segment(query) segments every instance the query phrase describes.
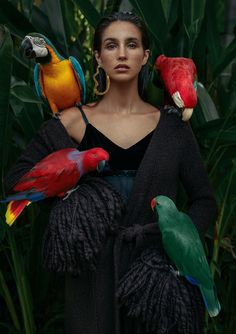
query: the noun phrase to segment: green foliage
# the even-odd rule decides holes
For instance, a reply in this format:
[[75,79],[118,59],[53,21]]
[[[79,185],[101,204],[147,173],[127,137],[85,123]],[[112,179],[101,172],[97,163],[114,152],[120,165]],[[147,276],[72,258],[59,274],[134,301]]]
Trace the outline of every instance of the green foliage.
[[[198,73],[198,92],[199,102],[194,112],[191,122],[201,148],[218,204],[219,209],[215,226],[208,231],[206,243],[210,262],[217,286],[223,310],[215,320],[207,319],[208,325],[206,333],[219,333],[230,334],[234,332],[236,308],[235,301],[236,256],[234,248],[236,232],[233,219],[236,213],[236,179],[235,175],[236,163],[235,157],[236,135],[236,66],[231,64],[234,59],[236,50],[236,36],[227,46],[223,46],[220,34],[224,31],[226,3],[222,0],[201,0],[197,1],[181,0],[129,0],[133,8],[146,22],[153,44],[150,65],[151,69],[157,55],[163,53],[168,56],[179,56],[192,57],[197,65]],[[43,122],[50,117],[49,111],[36,96],[33,81],[33,63],[22,57],[20,50],[20,44],[24,36],[30,32],[38,32],[44,34],[50,39],[61,54],[66,57],[72,55],[79,60],[85,72],[88,86],[88,102],[93,99],[92,86],[92,41],[94,28],[102,16],[120,8],[121,0],[96,1],[72,0],[0,0],[0,120],[1,194],[4,194],[3,179],[8,167],[12,165]],[[44,204],[30,206],[19,219],[16,225],[10,228],[4,222],[5,206],[1,204],[0,209],[0,302],[5,306],[4,316],[0,322],[0,332],[28,334],[34,333],[45,334],[63,333],[63,294],[59,292],[63,283],[63,278],[44,272],[41,266],[40,252],[43,233],[47,223],[48,209]],[[162,92],[155,82],[155,70],[149,84],[148,98],[154,105],[158,105],[162,96]],[[222,73],[227,69],[227,80],[223,80]]]

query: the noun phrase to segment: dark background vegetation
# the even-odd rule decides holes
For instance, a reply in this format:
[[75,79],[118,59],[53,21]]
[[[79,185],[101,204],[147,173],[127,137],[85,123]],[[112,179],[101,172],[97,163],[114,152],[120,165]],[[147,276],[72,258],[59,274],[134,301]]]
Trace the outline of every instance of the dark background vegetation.
[[[236,140],[236,28],[235,24],[236,10],[234,1],[216,0],[132,0],[128,1],[110,0],[105,1],[73,0],[0,0],[0,152],[1,196],[4,196],[3,179],[8,169],[12,165],[45,120],[51,117],[50,113],[36,96],[33,83],[33,71],[34,63],[23,58],[19,48],[23,37],[30,32],[44,33],[53,43],[61,54],[66,57],[73,55],[79,60],[85,72],[88,85],[88,101],[93,101],[92,62],[91,42],[94,28],[102,15],[119,9],[134,10],[143,18],[147,25],[153,42],[152,56],[150,62],[152,73],[148,89],[148,100],[155,105],[162,103],[162,90],[156,86],[153,65],[156,56],[162,53],[168,56],[177,56],[192,57],[198,68],[198,104],[191,119],[191,124],[198,140],[208,173],[215,192],[219,210],[215,222],[206,235],[205,247],[217,287],[222,310],[217,319],[208,319],[206,314],[207,326],[206,333],[234,334],[236,325],[236,256],[235,252],[236,182],[236,160],[235,156]],[[45,204],[35,204],[28,207],[13,227],[9,228],[5,223],[5,206],[1,204],[0,215],[0,333],[43,334],[63,334],[63,303],[64,281],[63,275],[55,275],[43,271],[41,264],[41,243],[43,232],[47,224],[48,210]]]

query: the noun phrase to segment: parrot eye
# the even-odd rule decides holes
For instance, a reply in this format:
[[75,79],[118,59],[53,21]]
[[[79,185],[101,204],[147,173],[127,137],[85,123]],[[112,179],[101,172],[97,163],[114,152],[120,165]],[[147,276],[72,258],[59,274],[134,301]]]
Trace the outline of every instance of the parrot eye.
[[43,38],[37,37],[35,37],[34,40],[34,44],[38,46],[42,46],[46,44]]

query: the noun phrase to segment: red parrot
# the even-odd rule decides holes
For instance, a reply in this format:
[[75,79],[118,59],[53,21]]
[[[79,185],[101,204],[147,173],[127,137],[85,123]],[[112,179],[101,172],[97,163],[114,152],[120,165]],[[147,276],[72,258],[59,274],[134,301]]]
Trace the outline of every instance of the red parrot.
[[64,197],[73,188],[81,177],[83,175],[96,169],[99,171],[104,167],[109,158],[109,154],[101,148],[94,148],[84,151],[79,151],[74,148],[66,148],[53,152],[40,161],[28,172],[22,177],[13,189],[16,193],[9,196],[0,202],[9,202],[6,213],[6,221],[8,225],[12,225],[13,223],[23,210],[25,206],[29,205],[32,202],[38,201],[48,197],[55,197],[53,196]]
[[159,72],[161,79],[164,84],[165,88],[174,101],[177,106],[182,109],[182,121],[188,121],[192,115],[193,109],[196,106],[197,102],[196,86],[197,72],[196,67],[192,59],[180,57],[171,58],[164,55],[161,55],[156,59],[155,64],[156,70]]

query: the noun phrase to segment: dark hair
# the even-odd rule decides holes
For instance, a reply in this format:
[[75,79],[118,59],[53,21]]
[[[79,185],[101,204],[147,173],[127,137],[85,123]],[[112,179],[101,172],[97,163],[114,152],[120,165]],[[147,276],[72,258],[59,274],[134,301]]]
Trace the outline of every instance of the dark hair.
[[[142,45],[145,50],[150,48],[150,42],[146,26],[139,16],[131,12],[114,12],[107,17],[103,17],[98,24],[95,30],[93,44],[93,51],[97,51],[100,52],[101,50],[102,39],[102,35],[105,29],[112,23],[118,21],[124,21],[129,22],[133,24],[138,28],[141,33]],[[145,90],[147,83],[149,79],[149,66],[147,62],[142,68],[139,74],[138,83],[138,88],[139,94],[144,100],[145,96]],[[99,90],[104,90],[105,86],[105,74],[102,70],[98,77],[99,86]],[[96,70],[97,64],[95,57],[94,58],[94,70]]]

